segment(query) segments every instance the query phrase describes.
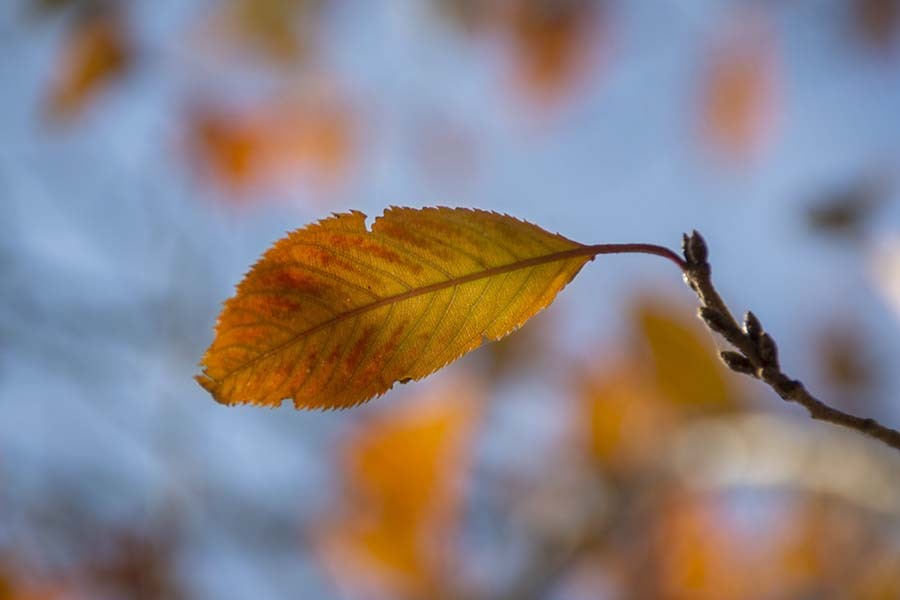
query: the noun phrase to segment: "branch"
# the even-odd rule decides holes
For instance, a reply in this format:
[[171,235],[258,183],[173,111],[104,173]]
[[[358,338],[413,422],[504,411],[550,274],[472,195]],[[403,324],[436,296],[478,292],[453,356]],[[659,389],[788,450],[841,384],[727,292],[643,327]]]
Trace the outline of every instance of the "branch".
[[796,403],[806,408],[812,418],[854,429],[872,437],[895,449],[900,451],[900,432],[885,426],[873,419],[855,416],[831,407],[814,397],[801,382],[788,377],[781,369],[779,364],[777,346],[772,337],[764,331],[757,317],[751,312],[746,313],[741,327],[713,286],[706,243],[700,234],[695,231],[690,236],[684,235],[683,250],[685,262],[682,268],[686,282],[697,294],[701,303],[698,313],[709,329],[721,335],[736,351],[729,350],[721,352],[722,361],[732,370],[752,376],[765,382],[784,400]]

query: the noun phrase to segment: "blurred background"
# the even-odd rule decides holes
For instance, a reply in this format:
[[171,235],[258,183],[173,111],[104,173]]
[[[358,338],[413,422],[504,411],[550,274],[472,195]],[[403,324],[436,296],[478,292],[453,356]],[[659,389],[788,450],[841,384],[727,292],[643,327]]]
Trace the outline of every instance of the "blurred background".
[[505,341],[482,348],[439,374],[351,411],[321,413],[218,406],[192,379],[221,305],[251,263],[278,237],[332,212],[359,209],[374,217],[390,204],[470,206],[510,213],[584,243],[651,242],[677,248],[683,230],[705,233],[720,290],[737,313],[751,307],[780,344],[786,371],[835,406],[900,428],[900,0],[788,0],[661,2],[648,0],[166,0],[4,0],[0,13],[0,599],[245,598],[478,600],[900,598],[900,456],[857,434],[815,422],[758,383],[723,370],[716,358],[718,343],[694,318],[696,301],[670,263],[648,256],[604,256],[588,265],[553,306]]

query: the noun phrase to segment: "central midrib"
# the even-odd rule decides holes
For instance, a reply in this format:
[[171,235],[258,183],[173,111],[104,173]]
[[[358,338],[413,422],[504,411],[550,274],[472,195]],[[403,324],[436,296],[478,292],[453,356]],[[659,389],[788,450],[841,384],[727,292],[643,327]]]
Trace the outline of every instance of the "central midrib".
[[490,268],[416,288],[391,296],[386,297],[339,314],[294,335],[285,341],[254,357],[243,364],[233,369],[216,381],[221,381],[306,337],[310,336],[339,322],[376,309],[430,293],[522,269],[578,257],[592,257],[603,251],[604,245],[592,246],[584,245],[567,250],[529,258]]

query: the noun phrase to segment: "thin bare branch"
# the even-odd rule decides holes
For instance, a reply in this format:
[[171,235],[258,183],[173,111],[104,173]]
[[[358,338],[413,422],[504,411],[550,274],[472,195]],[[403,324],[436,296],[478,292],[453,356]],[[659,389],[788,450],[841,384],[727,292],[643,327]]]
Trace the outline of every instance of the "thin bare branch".
[[739,325],[713,285],[706,243],[697,231],[685,236],[683,248],[685,260],[683,270],[685,281],[696,293],[702,305],[697,312],[709,329],[719,334],[732,345],[735,351],[725,351],[721,353],[723,361],[732,370],[752,376],[766,383],[784,400],[796,403],[806,408],[812,418],[854,429],[880,441],[895,449],[900,450],[900,432],[884,425],[873,419],[854,416],[827,405],[813,396],[801,382],[787,376],[781,369],[778,358],[777,346],[773,338],[764,331],[757,317],[751,312],[746,313],[743,324]]

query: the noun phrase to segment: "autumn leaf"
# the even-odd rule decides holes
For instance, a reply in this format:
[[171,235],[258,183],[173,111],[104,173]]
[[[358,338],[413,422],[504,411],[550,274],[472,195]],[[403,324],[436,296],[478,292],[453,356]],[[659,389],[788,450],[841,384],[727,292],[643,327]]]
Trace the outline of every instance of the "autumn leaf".
[[314,53],[321,23],[320,16],[325,3],[320,0],[232,0],[215,4],[210,24],[213,40],[218,45],[224,42],[224,50],[232,49],[250,52],[275,64],[287,67],[295,67],[308,61]]
[[709,335],[692,319],[688,320],[679,316],[679,311],[675,311],[661,303],[643,300],[637,305],[633,317],[637,333],[646,347],[648,363],[645,370],[661,395],[687,414],[698,414],[731,410],[737,408],[739,400],[709,339]]
[[[321,557],[338,583],[351,588],[370,573],[388,586],[418,592],[414,597],[427,597],[421,593],[430,584],[439,582],[448,561],[449,540],[456,530],[462,506],[462,480],[470,461],[468,452],[481,398],[480,389],[469,380],[451,380],[450,384],[432,388],[419,402],[396,405],[365,421],[342,445],[341,477],[343,484],[342,501],[325,519],[315,538]],[[393,593],[386,597],[412,597],[408,594]]]
[[484,340],[499,340],[547,306],[597,250],[508,216],[477,210],[440,208],[415,209],[390,208],[367,231],[364,213],[341,213],[290,234],[268,250],[238,286],[236,295],[227,301],[217,323],[215,339],[202,360],[203,373],[195,379],[222,404],[248,403],[275,407],[289,397],[297,408],[341,408],[354,406],[386,392],[398,381],[419,380],[481,345]]
[[124,74],[133,62],[133,49],[129,39],[123,17],[115,10],[84,18],[78,22],[66,41],[58,62],[56,76],[49,91],[48,112],[50,117],[59,120],[68,120],[80,114],[90,101],[111,82]]
[[564,2],[541,0],[523,0],[513,3],[508,17],[512,44],[516,53],[517,65],[517,75],[524,89],[544,104],[559,99],[572,85],[583,68],[591,35],[598,33],[593,26],[596,8],[600,5],[592,0],[579,0]]
[[752,566],[754,576],[759,577],[754,554],[748,544],[742,544],[740,539],[728,525],[721,507],[710,498],[696,497],[677,491],[660,506],[661,515],[657,527],[654,547],[657,551],[659,598],[691,598],[712,600],[725,597],[737,600],[770,596],[767,591],[749,585],[749,581],[760,581],[749,574]]
[[760,148],[771,128],[774,114],[776,94],[776,49],[762,17],[754,13],[746,14],[741,12],[712,50],[713,57],[704,76],[702,84],[702,118],[704,139],[716,150],[724,153],[731,158],[745,158]]
[[350,110],[336,92],[300,96],[283,92],[281,97],[240,109],[225,109],[203,104],[193,109],[189,116],[186,134],[187,150],[198,169],[233,192],[241,192],[257,186],[266,186],[303,179],[326,191],[341,179],[350,165],[354,147],[354,124]]
[[585,435],[585,448],[592,459],[609,471],[626,473],[641,469],[658,459],[663,447],[669,442],[674,422],[670,405],[661,398],[647,374],[645,365],[637,361],[620,359],[611,361],[602,372],[585,376],[579,395],[583,402],[583,408],[578,414],[578,426]]
[[243,187],[256,176],[261,167],[264,145],[266,139],[255,123],[212,110],[205,110],[196,114],[191,123],[190,140],[190,148],[197,164],[202,164],[219,177],[229,188],[238,189]]

